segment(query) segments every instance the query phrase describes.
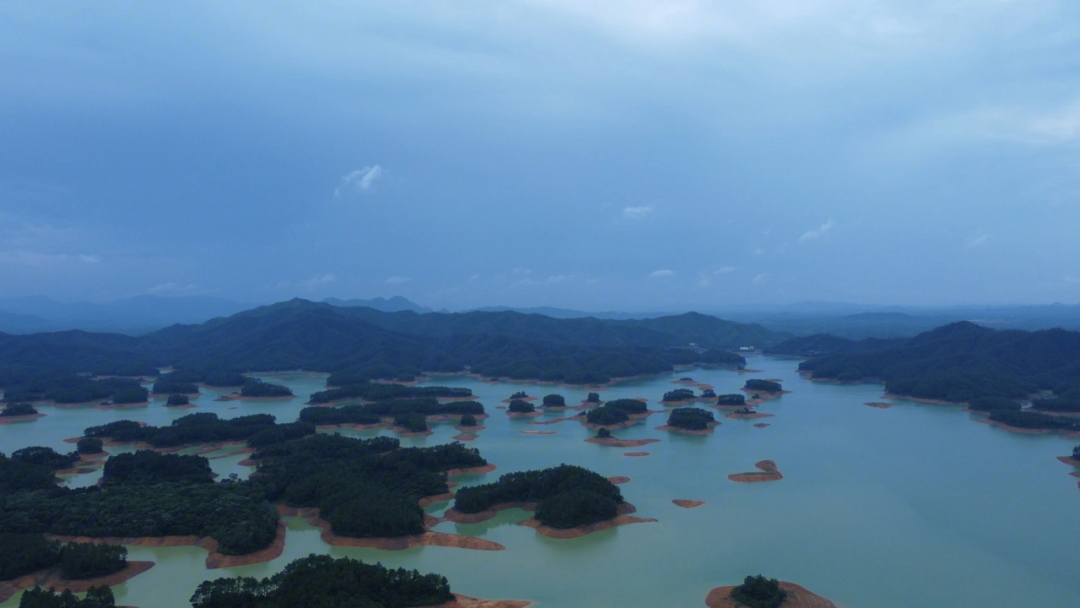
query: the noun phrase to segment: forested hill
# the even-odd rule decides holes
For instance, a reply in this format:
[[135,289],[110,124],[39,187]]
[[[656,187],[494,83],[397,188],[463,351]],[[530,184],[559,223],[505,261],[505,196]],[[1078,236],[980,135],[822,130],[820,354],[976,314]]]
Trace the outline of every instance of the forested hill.
[[900,345],[905,340],[900,338],[885,339],[877,338],[870,338],[855,340],[828,334],[817,334],[809,336],[792,338],[770,347],[765,350],[766,354],[806,357],[810,357],[834,354],[843,354],[862,353]]
[[354,371],[372,378],[408,377],[427,371],[456,372],[467,368],[483,375],[587,383],[604,382],[610,378],[667,371],[677,364],[704,363],[740,366],[745,360],[726,350],[745,345],[769,345],[788,337],[757,326],[737,324],[694,313],[647,320],[560,319],[509,312],[476,312],[457,314],[398,312],[388,313],[360,307],[341,307],[295,299],[195,325],[177,325],[140,337],[74,331],[16,336],[0,334],[0,385],[18,384],[37,372],[147,375],[155,365],[210,371],[262,371],[296,369],[323,371]]
[[814,357],[800,364],[800,370],[811,372],[814,378],[853,381],[872,378],[885,381],[888,393],[960,402],[983,396],[1021,398],[1040,390],[1048,390],[1065,397],[1080,396],[1080,333],[1058,329],[1031,332],[1018,330],[993,330],[968,322],[957,322],[900,341],[877,341],[876,345],[867,341],[842,343],[834,340],[819,342],[848,350]]

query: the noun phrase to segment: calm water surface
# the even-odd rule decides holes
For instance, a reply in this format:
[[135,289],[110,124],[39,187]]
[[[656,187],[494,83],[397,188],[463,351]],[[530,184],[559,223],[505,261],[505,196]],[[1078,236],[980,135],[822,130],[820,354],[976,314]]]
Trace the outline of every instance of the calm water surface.
[[[1068,454],[1075,443],[1055,436],[1018,435],[976,423],[958,408],[905,402],[887,411],[862,405],[881,398],[879,385],[842,386],[812,383],[797,376],[795,361],[756,356],[748,365],[763,372],[746,376],[726,370],[696,370],[619,384],[601,392],[603,398],[646,397],[652,410],[673,379],[686,375],[715,386],[716,393],[735,392],[748,377],[779,378],[791,393],[762,405],[770,427],[753,428],[754,420],[724,420],[711,437],[680,436],[653,429],[665,420],[659,414],[615,434],[622,438],[658,438],[663,441],[638,448],[611,448],[583,442],[593,433],[573,420],[543,427],[508,419],[498,403],[519,389],[536,396],[558,391],[571,405],[586,397],[586,390],[512,383],[489,385],[467,377],[437,377],[429,383],[469,386],[491,415],[473,446],[500,469],[492,474],[457,478],[463,484],[493,481],[500,473],[569,463],[585,466],[607,476],[624,475],[633,480],[619,487],[641,515],[660,522],[631,525],[573,540],[551,540],[515,523],[529,515],[517,509],[503,512],[494,520],[475,525],[441,524],[435,530],[485,537],[507,546],[506,551],[490,552],[431,547],[396,552],[328,547],[304,520],[289,517],[285,554],[272,562],[231,569],[205,570],[203,549],[129,547],[129,559],[157,561],[155,568],[114,589],[119,603],[147,608],[183,608],[199,581],[222,576],[267,576],[308,553],[326,553],[444,574],[456,592],[480,597],[529,599],[544,607],[619,606],[630,608],[699,607],[711,587],[739,582],[746,574],[761,573],[798,583],[848,608],[971,607],[1032,606],[1070,608],[1080,607],[1080,579],[1074,570],[1080,538],[1078,481],[1054,457]],[[213,411],[224,417],[263,412],[293,421],[310,394],[324,387],[325,375],[295,373],[264,375],[265,380],[288,384],[300,398],[287,401],[213,402],[225,390],[205,389],[193,409],[165,409],[163,400],[128,410],[40,407],[47,417],[27,423],[0,425],[0,450],[7,452],[35,444],[71,451],[63,438],[79,436],[87,426],[125,418],[161,425],[190,412]],[[742,484],[730,482],[726,475],[750,470],[761,459],[775,459],[785,479],[772,483]],[[243,456],[220,452],[210,461],[216,473],[245,475],[252,469],[236,465]],[[446,443],[459,431],[440,423],[431,437],[401,440],[404,446]],[[670,503],[679,498],[707,501],[705,505],[688,511]],[[72,486],[96,482],[99,472],[67,479]],[[554,435],[525,435],[522,430],[556,430]],[[349,432],[351,436],[372,437],[387,431]],[[648,457],[624,457],[626,451],[649,451]],[[437,515],[450,505],[443,503],[428,510]],[[0,607],[17,606],[18,596]]]

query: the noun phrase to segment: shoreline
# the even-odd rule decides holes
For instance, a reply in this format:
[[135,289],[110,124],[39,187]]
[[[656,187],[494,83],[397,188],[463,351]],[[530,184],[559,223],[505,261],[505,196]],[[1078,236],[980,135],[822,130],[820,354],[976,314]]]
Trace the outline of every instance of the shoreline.
[[[815,594],[796,584],[780,580],[780,588],[789,593],[781,608],[838,608],[833,602]],[[743,608],[743,604],[732,599],[729,594],[736,586],[724,586],[711,589],[705,600],[705,605],[709,608]]]
[[0,425],[7,424],[32,421],[46,416],[46,414],[38,413],[36,414],[17,415],[9,416],[0,416]]
[[779,471],[775,462],[771,460],[763,460],[754,464],[761,472],[747,472],[728,475],[728,479],[734,482],[749,483],[783,480],[783,476]]
[[672,499],[672,503],[682,508],[689,509],[695,508],[706,504],[706,502],[698,500],[678,499]]
[[607,438],[602,438],[592,437],[584,440],[585,442],[592,443],[604,446],[622,448],[635,447],[639,447],[653,443],[659,442],[662,440],[653,438],[628,440],[626,439],[618,439],[613,437]]
[[91,586],[117,586],[154,567],[157,563],[150,561],[128,561],[124,568],[114,573],[89,579],[69,580],[61,578],[58,568],[50,568],[27,574],[8,581],[0,581],[0,603],[6,602],[20,591],[38,586],[47,589],[53,588],[58,591],[69,590],[74,593],[85,593]]
[[[328,545],[338,547],[360,547],[391,551],[396,551],[425,546],[434,546],[489,551],[504,551],[506,547],[493,541],[475,537],[445,533],[428,530],[420,534],[398,537],[376,537],[360,538],[339,536],[332,531],[330,523],[320,518],[317,507],[299,508],[278,505],[278,513],[285,517],[300,517],[306,519],[308,524],[321,529],[320,538]],[[442,522],[443,520],[425,517],[425,528]]]
[[699,436],[713,434],[716,426],[720,426],[722,423],[715,421],[710,421],[707,429],[684,429],[684,428],[667,425],[663,425],[655,428],[655,430],[660,430],[682,434]]
[[[659,521],[652,518],[642,518],[630,516],[636,512],[636,507],[626,501],[618,506],[617,515],[611,519],[566,529],[553,528],[542,524],[532,516],[516,524],[532,528],[545,537],[562,540],[580,538],[592,533],[635,523],[647,523]],[[494,505],[488,510],[473,514],[462,513],[452,508],[446,511],[443,520],[464,524],[474,524],[489,520],[495,517],[499,511],[517,508],[526,511],[535,511],[538,505],[533,502],[508,502]]]
[[449,602],[432,606],[420,607],[421,608],[526,608],[534,603],[526,600],[487,600],[453,593],[455,599]]
[[280,556],[284,548],[287,530],[284,522],[278,521],[275,539],[265,548],[244,555],[228,555],[217,552],[219,542],[211,537],[183,536],[140,537],[94,537],[45,534],[46,538],[63,542],[72,542],[96,544],[115,544],[148,547],[198,546],[209,551],[204,563],[207,569],[226,568],[268,562]]
[[761,412],[747,413],[732,412],[724,415],[724,417],[730,419],[753,419],[775,417],[775,414],[759,413]]

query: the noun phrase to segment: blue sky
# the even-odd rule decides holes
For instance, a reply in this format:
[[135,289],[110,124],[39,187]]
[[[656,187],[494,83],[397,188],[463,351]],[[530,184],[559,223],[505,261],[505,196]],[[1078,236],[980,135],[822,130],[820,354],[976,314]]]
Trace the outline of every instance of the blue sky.
[[830,0],[727,2],[609,0],[383,1],[357,2],[0,2],[0,297],[42,294],[63,299],[107,300],[141,294],[200,294],[247,301],[402,295],[433,307],[461,308],[493,304],[632,310],[823,300],[881,304],[1080,303],[1080,3],[1048,0]]

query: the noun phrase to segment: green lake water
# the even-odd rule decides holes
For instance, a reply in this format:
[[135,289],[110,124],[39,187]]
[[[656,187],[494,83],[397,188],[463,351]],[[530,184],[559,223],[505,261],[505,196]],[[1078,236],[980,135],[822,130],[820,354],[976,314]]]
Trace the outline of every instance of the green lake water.
[[[726,370],[693,369],[666,376],[621,383],[600,392],[603,399],[646,397],[652,410],[676,377],[687,376],[714,386],[718,394],[736,391],[748,377],[781,379],[789,393],[758,408],[776,417],[759,420],[730,420],[714,409],[722,425],[710,436],[683,436],[655,430],[666,419],[658,414],[614,435],[624,439],[656,437],[663,441],[636,448],[611,448],[583,442],[594,433],[575,421],[537,427],[526,419],[510,420],[497,405],[518,389],[538,397],[557,391],[573,405],[586,397],[587,390],[511,383],[491,385],[466,377],[435,377],[429,383],[471,387],[490,415],[472,445],[500,469],[491,474],[456,478],[462,484],[488,482],[509,471],[576,463],[606,475],[632,478],[619,487],[641,516],[660,521],[626,526],[573,540],[552,540],[516,523],[529,515],[521,510],[504,511],[494,520],[475,525],[441,524],[435,530],[483,537],[505,545],[506,551],[490,552],[434,547],[395,551],[329,547],[304,520],[289,517],[285,554],[272,562],[231,569],[205,570],[205,549],[129,547],[129,560],[154,560],[158,565],[115,589],[118,604],[155,608],[184,608],[199,581],[222,576],[267,576],[308,553],[326,553],[446,575],[456,593],[494,599],[528,599],[543,607],[621,606],[625,608],[700,607],[711,587],[737,583],[748,574],[760,573],[798,583],[846,608],[1005,607],[1075,608],[1080,605],[1080,577],[1076,573],[1076,551],[1080,543],[1080,490],[1068,467],[1055,460],[1078,442],[1051,435],[1019,435],[974,422],[959,408],[902,401],[890,410],[867,407],[863,402],[881,400],[882,386],[816,384],[799,377],[793,360],[753,357],[748,366],[762,372],[745,375]],[[191,412],[213,411],[224,417],[265,412],[291,422],[311,393],[324,388],[325,375],[263,374],[265,380],[288,384],[299,397],[289,401],[212,401],[227,390],[205,389],[193,409],[169,409],[159,399],[148,406],[122,410],[40,407],[45,419],[0,426],[0,451],[41,444],[70,452],[63,438],[80,436],[84,427],[125,418],[161,425]],[[744,485],[727,480],[728,474],[755,470],[754,462],[775,459],[784,480]],[[210,461],[216,473],[246,475],[252,469],[236,464],[244,457],[223,451]],[[436,445],[459,433],[450,424],[436,424],[433,436],[402,440],[403,445]],[[673,505],[671,499],[703,500],[706,505],[688,510]],[[100,472],[66,479],[71,486],[94,483]],[[352,436],[371,437],[388,431],[347,431]],[[557,431],[552,435],[525,435],[522,430]],[[649,451],[647,457],[623,457],[633,451]],[[442,503],[428,510],[437,515],[450,504]],[[538,421],[573,414],[549,413]],[[17,596],[1,607],[17,606]]]

